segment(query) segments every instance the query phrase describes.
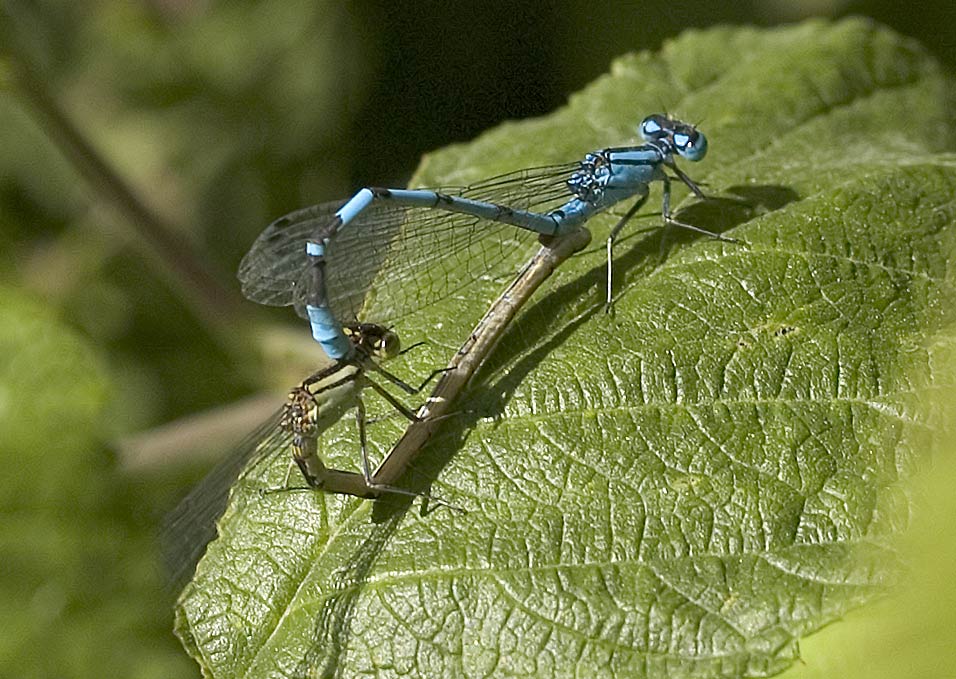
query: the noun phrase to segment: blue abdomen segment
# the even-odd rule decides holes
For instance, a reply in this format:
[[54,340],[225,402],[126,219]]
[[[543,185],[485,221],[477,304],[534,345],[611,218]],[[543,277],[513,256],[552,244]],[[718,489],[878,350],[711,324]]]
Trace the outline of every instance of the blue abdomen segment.
[[510,224],[544,235],[559,235],[563,232],[556,221],[548,215],[527,210],[516,209],[496,203],[466,198],[427,189],[403,189],[363,188],[344,205],[338,211],[336,215],[340,223],[335,230],[343,227],[355,219],[376,200],[386,200],[405,207],[435,209],[470,215],[493,222]]
[[305,302],[305,310],[310,323],[313,338],[318,342],[330,359],[337,361],[349,357],[353,350],[353,345],[343,332],[342,324],[337,320],[329,307],[326,287],[325,268],[325,242],[310,240],[305,244],[311,276],[308,286],[308,292]]
[[306,309],[310,324],[313,337],[332,360],[340,360],[348,357],[352,349],[351,343],[344,333],[342,327],[336,320],[330,310],[326,307],[319,307],[307,304]]
[[336,216],[340,221],[342,225],[348,224],[370,205],[375,200],[375,195],[371,189],[363,188],[350,199],[336,212]]
[[494,222],[509,224],[545,235],[557,235],[558,226],[552,218],[547,215],[526,210],[514,209],[504,205],[456,196],[430,190],[388,189],[388,196],[399,203],[416,207],[426,207],[467,214]]

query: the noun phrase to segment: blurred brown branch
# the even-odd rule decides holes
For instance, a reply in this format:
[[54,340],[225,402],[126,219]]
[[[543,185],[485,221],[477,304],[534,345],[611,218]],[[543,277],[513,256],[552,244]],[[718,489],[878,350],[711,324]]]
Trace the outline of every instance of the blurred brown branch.
[[240,299],[213,274],[208,261],[200,257],[176,229],[148,206],[87,140],[45,87],[40,77],[25,61],[7,49],[6,54],[9,60],[10,74],[15,90],[29,103],[54,143],[77,170],[89,183],[95,194],[118,211],[135,231],[146,248],[157,272],[182,291],[186,300],[204,322],[219,328],[225,327],[237,315]]

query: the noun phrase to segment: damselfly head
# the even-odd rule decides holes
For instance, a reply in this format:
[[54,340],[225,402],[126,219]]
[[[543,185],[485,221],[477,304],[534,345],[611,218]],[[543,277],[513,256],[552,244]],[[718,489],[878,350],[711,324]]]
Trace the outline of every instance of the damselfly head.
[[640,134],[647,141],[665,141],[670,145],[674,152],[690,161],[695,162],[703,159],[707,151],[707,138],[691,124],[660,114],[652,114],[644,119],[640,126]]
[[370,355],[380,359],[388,359],[393,358],[401,352],[401,344],[398,335],[394,332],[380,325],[372,323],[358,323],[345,326],[344,331],[356,348]]
[[377,339],[376,345],[373,349],[373,354],[382,359],[388,359],[393,358],[401,352],[401,343],[397,334],[389,330],[385,330]]

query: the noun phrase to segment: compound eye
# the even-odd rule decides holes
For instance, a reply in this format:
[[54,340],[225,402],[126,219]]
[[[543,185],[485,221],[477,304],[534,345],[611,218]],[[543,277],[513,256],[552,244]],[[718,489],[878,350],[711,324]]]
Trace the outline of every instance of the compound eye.
[[682,133],[674,135],[673,139],[675,148],[679,155],[691,161],[699,161],[706,155],[707,149],[707,141],[705,136],[695,131],[693,134]]
[[653,114],[644,119],[641,124],[639,130],[642,137],[648,141],[658,139],[665,134],[663,121],[664,117],[657,114]]
[[400,340],[397,334],[391,331],[385,331],[380,338],[376,347],[376,353],[383,359],[393,358],[399,354],[401,349],[401,345]]

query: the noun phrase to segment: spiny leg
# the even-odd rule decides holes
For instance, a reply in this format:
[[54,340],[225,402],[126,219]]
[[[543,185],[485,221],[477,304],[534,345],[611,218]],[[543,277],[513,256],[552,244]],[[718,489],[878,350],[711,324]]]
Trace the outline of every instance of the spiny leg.
[[675,162],[672,161],[666,165],[675,172],[676,175],[684,184],[688,186],[695,195],[701,200],[707,200],[708,196],[703,192],[699,185],[678,167]]
[[609,312],[612,304],[612,278],[613,246],[614,242],[621,231],[634,215],[646,201],[648,197],[647,192],[631,206],[627,212],[617,223],[612,229],[606,241],[607,257],[607,286],[605,312]]
[[367,439],[365,426],[366,420],[364,403],[360,396],[356,399],[356,422],[360,440],[360,450],[363,476],[367,484],[371,486],[371,467],[368,459],[367,446]]
[[463,509],[426,493],[416,492],[385,484],[376,483],[373,479],[370,467],[367,450],[367,438],[365,424],[365,411],[363,402],[359,398],[356,408],[356,421],[359,433],[362,462],[362,469],[365,482],[369,489],[385,493],[392,493],[415,498],[421,497],[438,504],[463,513]]
[[418,387],[413,387],[403,380],[375,363],[367,367],[384,377],[390,382],[409,394],[412,395],[419,393],[437,376],[449,371],[451,368],[447,367],[433,370],[422,382]]
[[[731,243],[739,243],[736,239],[731,238],[710,231],[675,219],[671,216],[670,207],[670,201],[671,179],[665,174],[662,180],[663,184],[662,211],[662,215],[665,225],[671,224],[675,226],[701,234],[720,241]],[[694,182],[685,174],[676,167],[677,166],[672,164],[668,166],[675,171],[680,179],[700,198],[705,200],[706,196]]]
[[416,414],[403,404],[379,384],[373,380],[366,377],[364,381],[370,386],[390,404],[396,410],[410,421],[414,422],[418,421]]

